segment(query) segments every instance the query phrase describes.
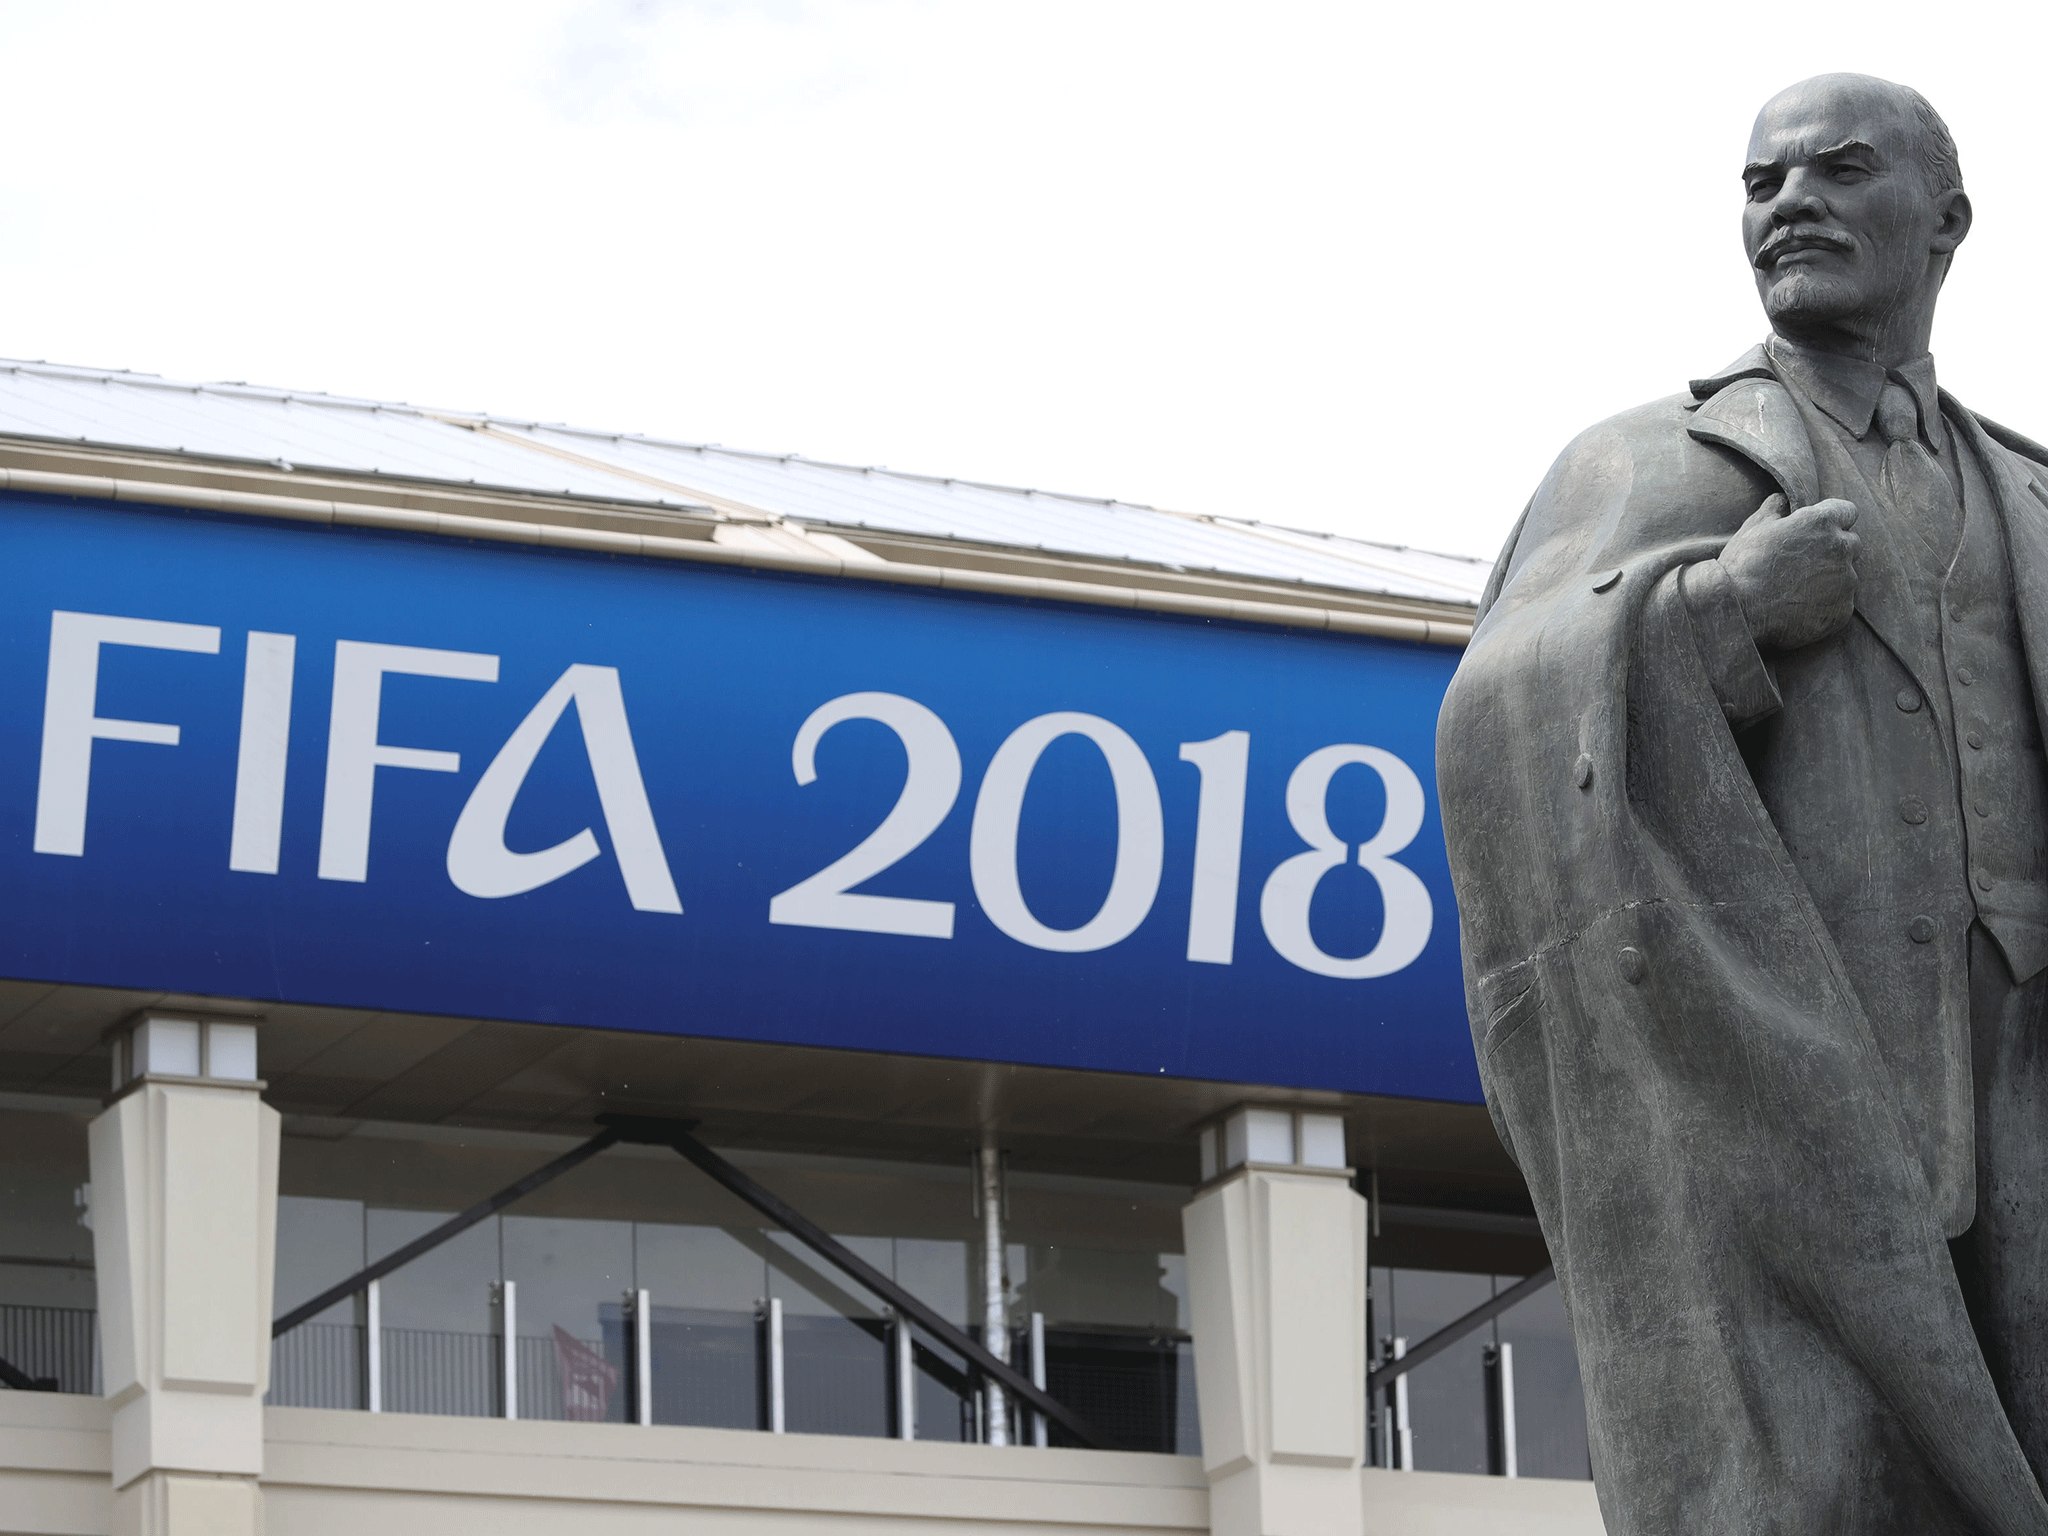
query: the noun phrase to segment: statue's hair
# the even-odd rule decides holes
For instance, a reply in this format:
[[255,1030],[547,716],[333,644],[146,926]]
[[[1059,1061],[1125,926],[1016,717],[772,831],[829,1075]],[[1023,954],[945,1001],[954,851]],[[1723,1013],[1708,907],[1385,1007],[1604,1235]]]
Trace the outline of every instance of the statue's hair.
[[1928,193],[1934,197],[1963,187],[1963,181],[1958,150],[1951,132],[1937,111],[1917,90],[1901,86],[1922,131],[1920,158]]

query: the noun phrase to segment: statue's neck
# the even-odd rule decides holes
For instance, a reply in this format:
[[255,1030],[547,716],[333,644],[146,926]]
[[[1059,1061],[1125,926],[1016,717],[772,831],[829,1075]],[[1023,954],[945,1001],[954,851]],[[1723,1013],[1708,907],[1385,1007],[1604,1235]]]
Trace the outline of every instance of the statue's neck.
[[1812,352],[1843,356],[1893,369],[1927,354],[1931,349],[1934,307],[1931,295],[1926,303],[1871,315],[1861,315],[1802,324],[1799,316],[1773,316],[1772,329],[1785,339]]

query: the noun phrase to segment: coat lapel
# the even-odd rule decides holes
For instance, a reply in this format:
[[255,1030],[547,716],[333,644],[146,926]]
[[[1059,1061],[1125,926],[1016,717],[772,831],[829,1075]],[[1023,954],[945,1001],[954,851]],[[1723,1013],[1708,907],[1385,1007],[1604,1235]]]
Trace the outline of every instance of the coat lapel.
[[[1767,352],[1759,346],[1726,370],[1692,385],[1696,393],[1707,394],[1688,430],[1697,439],[1722,445],[1754,461],[1778,486],[1794,510],[1822,499],[1821,472],[1807,423],[1784,385],[1770,368]],[[1857,563],[1856,611],[1924,688],[1939,678],[1939,659],[1925,656],[1894,531],[1880,506],[1861,506],[1857,530],[1863,547]]]
[[2048,720],[2048,485],[2043,485],[2044,472],[1999,446],[1985,431],[1976,417],[1943,392],[1945,410],[1975,452],[1991,484],[2005,534],[2016,610],[2038,713]]
[[[1784,386],[1768,370],[1761,347],[1752,352],[1760,372],[1737,365],[1741,372],[1703,401],[1688,429],[1694,438],[1724,446],[1752,460],[1775,481],[1793,509],[1811,504],[1818,499],[1818,469],[1806,426]],[[1698,390],[1724,377],[1694,385]]]

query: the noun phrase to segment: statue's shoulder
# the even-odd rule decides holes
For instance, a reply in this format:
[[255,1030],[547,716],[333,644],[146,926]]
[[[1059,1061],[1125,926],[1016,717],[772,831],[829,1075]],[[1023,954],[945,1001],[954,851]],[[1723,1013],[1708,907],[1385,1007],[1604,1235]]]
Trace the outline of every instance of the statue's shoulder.
[[1719,526],[1732,510],[1747,516],[1784,478],[1811,464],[1811,447],[1789,397],[1775,379],[1742,378],[1727,383],[1704,396],[1689,391],[1656,399],[1611,416],[1582,431],[1562,452],[1537,491],[1534,503],[1569,521],[1594,512],[1621,512],[1625,523],[1645,518],[1674,532],[1698,524]]
[[2039,475],[2048,475],[2048,447],[1976,412],[1971,414],[1993,442],[2027,462],[2028,466]]
[[1625,455],[1631,461],[1688,455],[1694,439],[1691,434],[1699,403],[1689,392],[1651,400],[1588,426],[1569,442],[1559,459],[1559,463],[1587,467],[1603,456]]
[[1596,566],[1613,566],[1651,547],[1730,534],[1774,492],[1811,477],[1812,449],[1796,408],[1757,350],[1729,370],[1595,423],[1571,441],[1548,471],[1501,554],[1480,609],[1484,613],[1512,586],[1529,600]]

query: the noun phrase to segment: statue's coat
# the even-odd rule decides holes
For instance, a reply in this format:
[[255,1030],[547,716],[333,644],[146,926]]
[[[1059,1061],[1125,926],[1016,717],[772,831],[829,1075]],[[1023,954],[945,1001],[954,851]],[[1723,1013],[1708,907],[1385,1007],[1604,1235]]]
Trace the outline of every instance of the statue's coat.
[[[1847,849],[1825,911],[1786,847],[1702,659],[1678,573],[1710,558],[1773,491],[1798,508],[1818,499],[1814,447],[1798,409],[1760,350],[1696,389],[1616,417],[1579,437],[1545,479],[1501,558],[1440,720],[1437,764],[1481,1075],[1499,1133],[1526,1177],[1560,1274],[1585,1380],[1594,1469],[1609,1536],[1703,1533],[2048,1533],[2048,1508],[2011,1430],[1965,1312],[1945,1238],[1968,1223],[1972,1185],[1954,1178],[1957,1136],[1968,1159],[1968,1105],[1926,1075],[1968,1049],[1967,1019],[1924,1019],[1917,1035],[1863,1002],[1846,963],[1895,965],[1863,994],[1946,993],[1967,970],[1968,893],[1958,872],[1883,837]],[[1939,712],[1875,705],[1923,682],[1897,618],[1881,534],[1859,563],[1858,614],[1844,633],[1776,666],[1773,681],[1823,731],[1777,764],[1838,752],[1839,784],[1810,786],[1840,822],[1913,792],[1945,807],[1955,784]],[[2037,704],[2048,707],[2048,453],[1945,402],[1961,447],[1984,465],[2004,529]],[[1907,913],[1935,919],[1934,941],[1906,940]]]

